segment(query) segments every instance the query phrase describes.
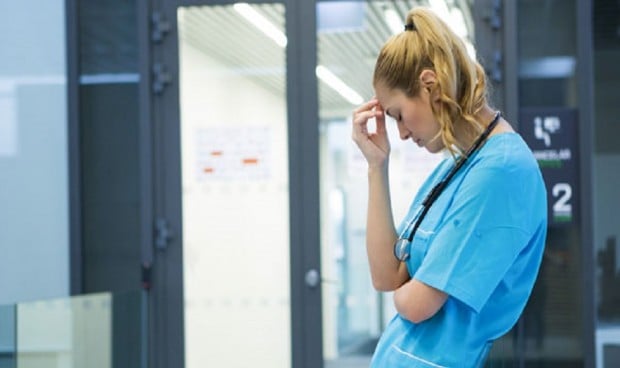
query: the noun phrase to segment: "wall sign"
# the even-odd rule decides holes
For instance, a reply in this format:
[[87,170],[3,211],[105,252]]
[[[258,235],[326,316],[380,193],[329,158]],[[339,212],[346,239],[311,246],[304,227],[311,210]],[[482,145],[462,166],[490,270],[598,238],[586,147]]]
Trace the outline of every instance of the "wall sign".
[[549,225],[571,225],[578,221],[579,207],[578,187],[579,177],[578,158],[579,160],[577,133],[578,135],[577,113],[576,109],[562,108],[521,108],[519,119],[520,133],[531,149],[539,164],[547,187],[548,211],[548,219]]

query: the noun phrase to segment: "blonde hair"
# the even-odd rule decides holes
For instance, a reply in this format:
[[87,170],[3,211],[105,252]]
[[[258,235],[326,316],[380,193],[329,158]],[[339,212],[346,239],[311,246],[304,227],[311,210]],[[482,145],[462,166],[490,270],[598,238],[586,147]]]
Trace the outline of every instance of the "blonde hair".
[[439,96],[439,108],[431,104],[433,113],[440,125],[440,134],[444,145],[453,155],[457,153],[455,147],[466,149],[484,129],[484,125],[474,117],[487,105],[487,84],[484,70],[481,65],[468,55],[464,42],[431,10],[423,7],[418,7],[409,11],[406,20],[409,29],[389,39],[380,51],[375,67],[373,82],[375,86],[379,83],[388,88],[401,90],[409,97],[417,97],[421,90],[420,76],[423,70],[428,69],[433,70],[437,77],[431,91]]

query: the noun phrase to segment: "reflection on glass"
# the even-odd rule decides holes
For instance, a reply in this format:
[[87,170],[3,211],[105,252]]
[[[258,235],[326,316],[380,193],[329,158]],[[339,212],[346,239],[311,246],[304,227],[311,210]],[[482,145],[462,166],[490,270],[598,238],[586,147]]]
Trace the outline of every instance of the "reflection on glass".
[[[37,3],[33,12],[34,3],[27,1],[3,1],[0,7],[0,125],[0,220],[1,227],[0,236],[0,280],[3,280],[0,295],[0,304],[69,294],[69,231],[70,225],[69,200],[69,183],[67,111],[66,16],[66,1],[52,0]],[[4,280],[20,280],[8,282]]]
[[[404,1],[340,2],[319,2],[317,7],[318,57],[317,75],[320,109],[321,238],[322,274],[326,281],[323,285],[323,345],[325,366],[337,368],[367,366],[383,328],[395,312],[390,295],[378,293],[373,289],[367,262],[365,239],[367,188],[367,166],[365,160],[351,139],[350,117],[354,108],[374,95],[371,81],[375,60],[381,46],[392,34],[403,30],[406,13],[415,5],[428,5],[425,1]],[[443,157],[439,155],[432,155],[412,144],[400,141],[394,120],[388,119],[387,124],[392,147],[390,181],[395,222],[402,219],[416,191],[430,172]],[[460,24],[463,37],[468,39],[472,36],[469,10],[441,1],[433,1],[433,6],[445,6],[447,17],[461,17],[458,21],[448,20]]]
[[178,15],[179,26],[183,204],[185,325],[186,367],[288,367],[291,363],[289,241],[288,164],[285,57],[286,37],[284,33],[285,8],[279,4],[252,5],[238,4],[231,6],[212,6],[179,8]]
[[[505,362],[530,367],[543,366],[582,367],[584,337],[582,316],[583,294],[581,289],[583,273],[581,254],[583,245],[580,240],[579,213],[574,213],[574,220],[561,225],[550,215],[545,252],[537,282],[521,319],[513,331],[503,341],[508,351],[512,351],[512,358]],[[540,2],[518,1],[519,96],[522,112],[527,108],[537,108],[542,111],[578,107],[576,84],[577,51],[575,33],[566,31],[576,29],[576,18],[575,3],[561,3],[549,0]],[[549,193],[556,184],[550,176],[545,176],[545,166],[541,165]],[[572,200],[579,204],[578,191],[574,190]],[[533,129],[525,121],[519,130]],[[555,198],[551,198],[548,205],[553,206]],[[548,10],[540,12],[541,6]]]

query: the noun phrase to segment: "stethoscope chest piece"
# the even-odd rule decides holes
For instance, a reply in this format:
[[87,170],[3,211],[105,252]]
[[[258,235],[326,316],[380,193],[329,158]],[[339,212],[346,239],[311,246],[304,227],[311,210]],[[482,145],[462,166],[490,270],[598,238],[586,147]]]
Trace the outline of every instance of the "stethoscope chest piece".
[[406,261],[409,257],[410,256],[410,252],[411,242],[406,238],[402,238],[402,237],[397,240],[397,241],[394,246],[394,254],[397,259],[402,262]]

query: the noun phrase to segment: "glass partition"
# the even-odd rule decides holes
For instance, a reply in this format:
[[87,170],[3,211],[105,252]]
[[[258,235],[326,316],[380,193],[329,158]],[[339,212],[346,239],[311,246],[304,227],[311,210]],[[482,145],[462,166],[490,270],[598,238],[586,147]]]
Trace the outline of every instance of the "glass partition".
[[0,246],[3,252],[0,261],[0,305],[27,300],[65,296],[69,294],[69,228],[67,94],[66,69],[65,1],[58,0],[42,1],[25,0],[21,1],[4,1],[0,3],[0,183]]
[[65,368],[146,368],[145,352],[146,340],[146,295],[141,291],[114,294],[106,293],[85,295],[69,298],[44,300],[22,303],[15,305],[0,306],[0,368],[48,368],[52,367]]
[[[510,344],[516,352],[517,363],[527,366],[539,365],[569,367],[583,367],[584,361],[583,300],[582,283],[584,266],[582,262],[582,248],[591,246],[581,242],[579,183],[578,119],[577,66],[579,62],[576,47],[577,25],[576,2],[548,0],[542,1],[519,0],[517,4],[519,102],[520,106],[519,129],[537,158],[548,190],[549,220],[546,246],[538,279],[523,315],[513,334],[515,338]],[[562,148],[570,157],[553,158],[544,156],[543,152],[553,152]]]
[[620,134],[620,126],[617,122],[620,114],[620,88],[620,74],[617,69],[620,62],[620,39],[618,35],[617,21],[620,16],[620,5],[609,0],[593,0],[594,87],[595,103],[593,174],[593,212],[595,263],[595,280],[597,324],[595,330],[595,344],[596,368],[608,368],[620,366],[620,230],[618,226],[617,210],[620,206],[620,170],[620,142],[617,138]]
[[287,40],[284,30],[285,8],[280,4],[239,4],[234,5],[183,7],[178,9],[182,159],[182,184],[186,367],[290,367],[291,353],[288,159],[285,50]]

